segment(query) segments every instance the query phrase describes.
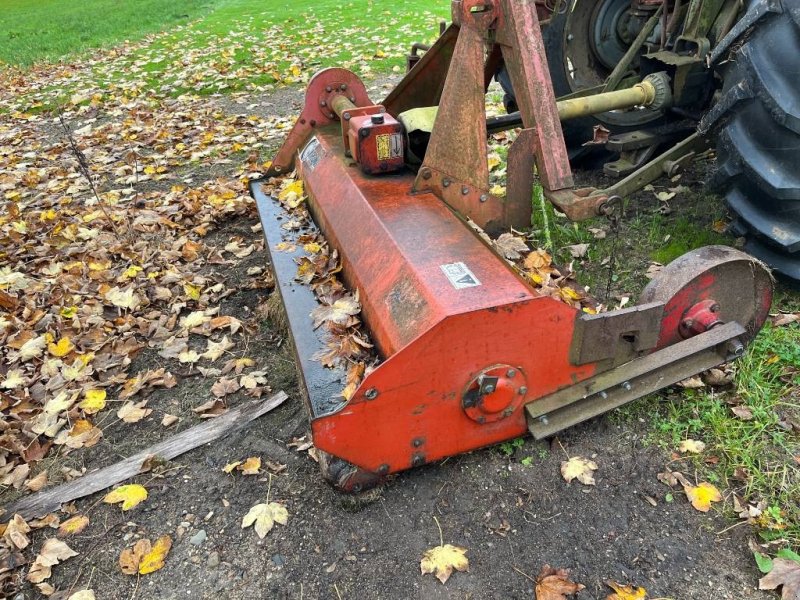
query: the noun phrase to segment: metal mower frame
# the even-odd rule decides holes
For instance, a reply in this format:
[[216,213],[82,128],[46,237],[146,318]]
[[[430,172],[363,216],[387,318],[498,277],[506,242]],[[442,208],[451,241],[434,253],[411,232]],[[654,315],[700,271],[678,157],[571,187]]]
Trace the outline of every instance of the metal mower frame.
[[[574,220],[609,213],[616,197],[680,167],[704,141],[694,133],[607,190],[575,189],[560,120],[618,109],[661,110],[691,98],[690,78],[709,52],[708,35],[716,39],[735,1],[690,0],[681,41],[682,63],[675,65],[665,56],[651,57],[646,78],[630,83],[623,60],[601,90],[556,101],[550,79],[539,19],[543,4],[522,0],[453,0],[451,24],[380,105],[373,102],[358,77],[345,69],[323,69],[309,81],[304,109],[270,167],[267,179],[297,170],[304,182],[312,220],[341,258],[342,277],[349,289],[358,291],[363,318],[382,362],[367,374],[349,401],[342,396],[346,374],[344,365],[326,369],[313,357],[326,346],[324,335],[308,318],[318,303],[312,291],[296,279],[304,232],[282,227],[287,217],[282,206],[266,194],[261,181],[252,182],[281,298],[286,309],[323,474],[339,489],[362,491],[392,473],[531,432],[541,438],[740,355],[766,319],[772,295],[771,277],[762,265],[739,250],[716,246],[694,251],[668,265],[647,287],[637,306],[591,315],[536,291],[464,221],[471,220],[490,234],[530,226],[533,185],[537,176],[548,200]],[[489,190],[487,130],[522,125],[508,153],[507,197],[494,197]],[[509,73],[520,115],[486,123],[485,91],[502,60]],[[433,123],[420,165],[409,165],[408,133],[416,122]],[[661,15],[658,8],[643,32]],[[649,33],[636,38],[642,45]]]

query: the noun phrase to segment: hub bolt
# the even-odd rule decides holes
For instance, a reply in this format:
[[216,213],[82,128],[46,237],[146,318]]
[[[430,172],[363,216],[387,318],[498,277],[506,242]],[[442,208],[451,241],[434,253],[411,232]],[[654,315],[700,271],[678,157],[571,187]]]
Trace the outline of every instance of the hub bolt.
[[515,377],[516,373],[516,370],[514,369],[509,369],[506,374],[507,377],[511,378]]
[[423,179],[427,180],[431,178],[432,174],[431,169],[426,167],[422,169],[421,169],[420,173]]
[[341,91],[343,91],[347,89],[347,85],[343,83],[339,87]]
[[518,391],[520,395],[524,395],[523,396],[528,392],[528,388],[525,386],[521,386]]
[[627,381],[626,381],[621,384],[621,386],[622,388],[627,391],[630,391],[632,388],[631,384]]
[[449,179],[446,178],[442,180],[442,186],[446,188],[450,186],[451,182]]
[[365,397],[370,400],[372,400],[378,397],[378,393],[377,389],[373,388],[369,388],[365,393]]
[[486,194],[481,194],[479,198],[480,202],[485,202],[488,200],[489,196]]
[[330,86],[326,86],[326,92],[330,93],[332,91],[332,87]]
[[495,386],[492,384],[487,384],[483,389],[484,393],[489,394],[493,393],[495,390]]
[[463,186],[461,190],[462,195],[466,195],[469,193],[469,189],[467,186]]

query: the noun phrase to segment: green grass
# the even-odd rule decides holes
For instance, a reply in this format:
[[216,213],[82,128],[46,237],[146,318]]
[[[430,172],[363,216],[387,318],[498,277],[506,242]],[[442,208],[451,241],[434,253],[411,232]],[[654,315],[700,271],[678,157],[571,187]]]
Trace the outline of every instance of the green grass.
[[221,0],[133,0],[120,2],[116,0],[0,0],[0,62],[25,67],[39,61],[54,61],[70,54],[114,44],[124,40],[135,40],[147,34],[163,30],[206,14]]

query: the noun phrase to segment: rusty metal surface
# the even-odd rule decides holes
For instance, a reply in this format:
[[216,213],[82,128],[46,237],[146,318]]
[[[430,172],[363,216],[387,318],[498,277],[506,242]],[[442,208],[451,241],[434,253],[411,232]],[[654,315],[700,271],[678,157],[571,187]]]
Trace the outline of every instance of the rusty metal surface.
[[315,128],[339,121],[331,107],[337,95],[341,95],[357,106],[368,106],[373,105],[361,80],[353,72],[339,68],[328,68],[320,71],[311,78],[307,87],[304,108],[286,139],[273,159],[270,167],[264,177],[272,177],[290,172],[293,168],[295,159],[299,150],[308,140]]
[[536,163],[543,186],[548,190],[559,190],[573,187],[573,179],[559,118],[540,27],[534,4],[521,2],[517,0],[500,0],[501,16],[497,33],[497,42],[502,46],[502,51],[525,127],[534,129],[540,142],[538,151],[533,147],[529,150],[536,155]]
[[578,317],[575,326],[570,359],[572,363],[578,365],[593,362],[610,361],[609,366],[621,364],[644,354],[656,346],[661,328],[661,321],[663,313],[663,303],[655,302],[592,315],[584,313]]
[[416,63],[413,67],[382,102],[389,113],[396,117],[402,112],[414,108],[439,105],[445,78],[451,62],[458,32],[458,27],[451,25],[437,40],[434,44]]
[[599,415],[734,358],[727,352],[726,343],[747,333],[739,323],[729,323],[699,335],[638,359],[544,398],[526,405],[529,431],[539,440],[573,425]]
[[661,330],[657,347],[661,348],[682,341],[681,324],[689,310],[697,304],[707,300],[714,300],[719,306],[719,319],[724,322],[738,322],[747,330],[740,340],[745,344],[756,335],[767,318],[773,291],[772,277],[766,267],[754,258],[738,250],[725,246],[708,246],[688,252],[664,267],[642,293],[640,302],[662,302],[665,306]]

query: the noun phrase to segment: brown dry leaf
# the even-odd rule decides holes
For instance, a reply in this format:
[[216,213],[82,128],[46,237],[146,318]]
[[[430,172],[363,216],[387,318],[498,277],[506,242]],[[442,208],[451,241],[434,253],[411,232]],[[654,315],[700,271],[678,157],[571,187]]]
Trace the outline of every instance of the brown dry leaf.
[[90,589],[85,589],[76,592],[70,595],[66,600],[96,600],[96,597],[94,591]]
[[311,314],[314,323],[313,326],[315,329],[324,323],[330,323],[343,326],[348,325],[355,316],[360,312],[361,308],[357,298],[349,296],[345,296],[328,305],[323,304],[313,310]]
[[342,395],[345,400],[351,400],[356,390],[360,384],[363,378],[365,370],[365,363],[354,363],[349,365],[346,380],[346,385],[342,392]]
[[176,416],[171,414],[166,413],[162,419],[161,423],[163,427],[168,427],[176,423],[180,419]]
[[241,527],[245,528],[253,525],[258,537],[263,539],[273,527],[274,523],[287,524],[289,515],[287,510],[283,505],[276,502],[255,504],[243,518]]
[[31,543],[27,535],[32,530],[27,523],[19,514],[15,514],[6,526],[3,536],[4,540],[11,546],[21,550],[27,547]]
[[522,258],[522,253],[529,252],[530,249],[522,238],[515,236],[511,233],[506,232],[500,235],[493,243],[501,255],[505,258],[511,260],[516,260]]
[[776,316],[772,322],[775,327],[784,326],[796,322],[800,321],[800,313],[781,313]]
[[425,551],[420,563],[421,573],[426,574],[433,573],[438,580],[443,584],[448,580],[454,569],[458,571],[465,572],[469,570],[469,562],[466,554],[468,550],[465,548],[448,544],[444,544],[429,549]]
[[72,535],[80,533],[88,526],[89,522],[88,516],[82,515],[76,515],[61,523],[56,534],[63,537],[63,536]]
[[775,590],[777,587],[782,586],[782,591],[781,596],[782,600],[800,600],[800,563],[793,560],[782,558],[775,558],[773,561],[773,568],[768,574],[759,580],[759,590]]
[[151,542],[147,539],[140,539],[135,543],[133,547],[123,549],[119,555],[118,562],[121,570],[124,574],[131,575],[138,573],[140,563],[143,557],[151,551]]
[[586,256],[589,248],[589,244],[585,243],[571,245],[566,247],[573,259],[574,258],[582,258]]
[[744,421],[753,420],[754,416],[752,412],[748,407],[739,405],[731,407],[731,411],[735,416]]
[[634,587],[630,585],[622,585],[613,581],[606,581],[606,585],[613,589],[616,592],[608,595],[606,600],[646,600],[647,596],[647,592],[645,588],[641,587]]
[[212,418],[224,413],[227,409],[221,399],[213,399],[201,405],[192,409],[192,410],[202,418]]
[[261,458],[256,456],[246,459],[242,464],[237,467],[244,475],[257,475],[260,473],[261,465]]
[[683,482],[684,490],[693,507],[700,512],[709,512],[712,502],[718,502],[722,500],[722,496],[717,488],[711,484],[706,482],[702,482],[696,486],[693,486],[687,482]]
[[48,478],[47,471],[43,471],[35,477],[25,482],[25,487],[32,492],[36,492],[42,489],[47,482]]
[[211,390],[212,394],[218,398],[221,398],[227,395],[234,393],[239,390],[240,386],[239,382],[234,378],[222,377],[212,385]]
[[141,484],[127,484],[118,487],[111,491],[104,497],[103,502],[113,504],[122,502],[122,510],[126,511],[138,505],[148,497],[148,492]]
[[575,594],[584,588],[584,585],[573,582],[569,579],[569,575],[568,570],[562,569],[555,569],[546,564],[536,579],[535,596],[537,600],[566,600],[567,596]]
[[575,479],[586,485],[595,485],[594,477],[592,472],[598,468],[597,464],[593,461],[577,456],[561,463],[561,472],[562,476],[568,483]]
[[41,583],[52,575],[51,568],[61,562],[77,555],[78,553],[74,551],[65,543],[55,538],[50,538],[45,541],[28,574],[25,578],[32,583]]
[[227,351],[234,347],[234,343],[230,341],[226,334],[220,342],[213,342],[212,340],[208,340],[208,346],[206,352],[201,355],[202,357],[212,361],[216,361]]
[[117,417],[127,423],[135,423],[146,417],[152,413],[152,409],[146,408],[147,400],[145,399],[138,403],[130,401],[123,405],[117,412]]

